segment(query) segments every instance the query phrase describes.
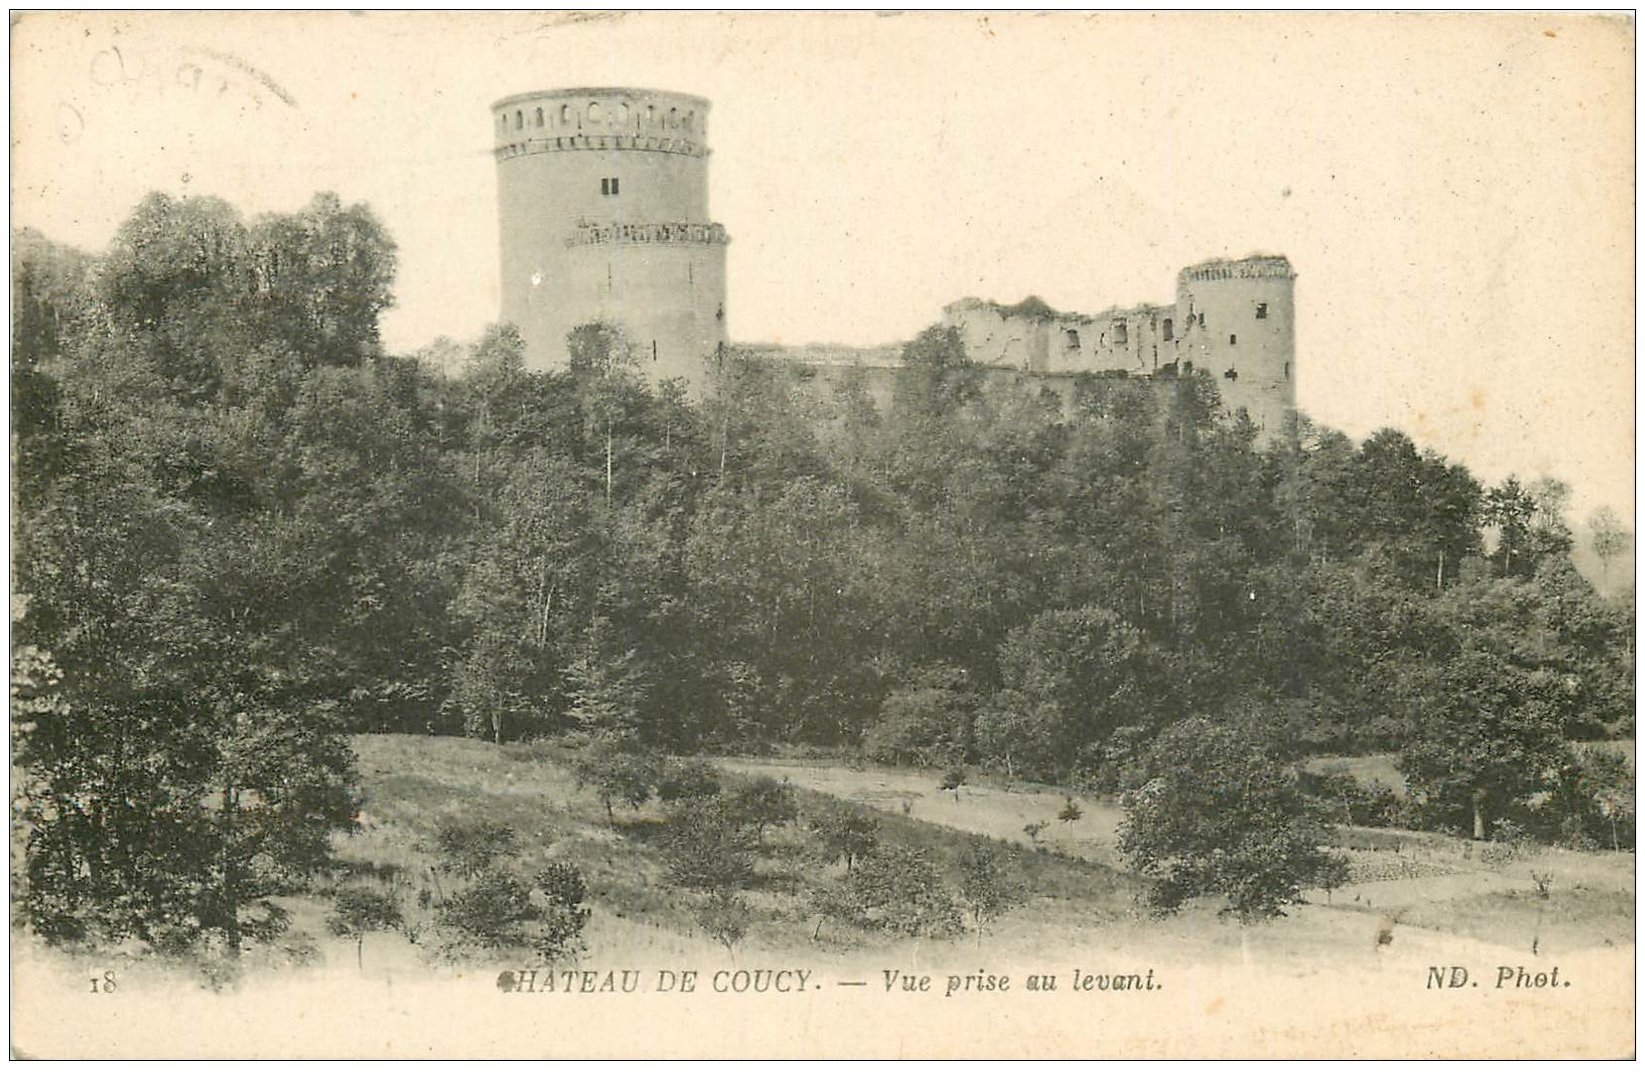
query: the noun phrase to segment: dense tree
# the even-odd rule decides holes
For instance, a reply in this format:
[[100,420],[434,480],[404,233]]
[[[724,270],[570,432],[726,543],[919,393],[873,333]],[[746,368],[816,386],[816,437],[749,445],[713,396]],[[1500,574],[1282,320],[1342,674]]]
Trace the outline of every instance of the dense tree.
[[1148,903],[1157,911],[1168,914],[1196,896],[1221,896],[1226,911],[1247,919],[1273,917],[1300,900],[1308,887],[1331,887],[1342,882],[1346,864],[1324,849],[1331,836],[1314,806],[1304,797],[1294,772],[1257,737],[1241,727],[1195,718],[1166,728],[1151,746],[1145,768],[1146,781],[1125,795],[1119,847],[1135,871],[1151,878]]
[[[1150,726],[1170,707],[1171,690],[1163,657],[1131,626],[1110,610],[1095,608],[1047,611],[1010,634],[1000,649],[1000,666],[1004,687],[984,717],[979,738],[987,747],[989,759],[1005,764],[1010,772],[1023,767],[1043,776],[1065,776],[1075,768],[1094,769],[1100,763],[1101,748],[1113,731],[1121,727]],[[1013,746],[1016,712],[1030,709],[1033,719],[1021,743]]]
[[1487,647],[1469,644],[1444,662],[1411,671],[1405,694],[1414,703],[1413,716],[1401,748],[1400,763],[1413,794],[1447,824],[1468,826],[1474,839],[1486,839],[1489,823],[1508,817],[1516,805],[1549,785],[1570,751],[1562,734],[1562,685],[1551,673],[1522,667]]
[[[266,902],[324,861],[328,832],[351,824],[349,730],[460,731],[497,741],[579,732],[591,747],[578,771],[607,804],[702,800],[708,788],[657,769],[662,753],[758,749],[787,740],[846,747],[947,770],[966,764],[1109,789],[1147,770],[1149,742],[1167,719],[1200,713],[1260,729],[1297,750],[1399,750],[1431,814],[1466,829],[1576,784],[1562,741],[1631,733],[1632,612],[1596,596],[1571,569],[1563,484],[1508,479],[1488,492],[1466,470],[1389,429],[1356,442],[1301,419],[1263,448],[1249,422],[1222,422],[1215,382],[1205,372],[1077,379],[1067,392],[974,365],[953,328],[929,327],[908,344],[890,383],[865,370],[825,371],[728,348],[703,401],[645,380],[618,330],[596,322],[572,331],[569,371],[527,372],[519,333],[507,326],[403,360],[383,355],[376,320],[391,300],[395,247],[368,209],[321,195],[299,212],[247,220],[222,201],[150,196],[97,255],[76,252],[29,233],[13,237],[14,693],[28,918],[49,934],[238,939],[280,922]],[[862,898],[891,888],[866,847],[842,849]],[[1614,517],[1593,529],[1602,563],[1616,557]],[[511,903],[520,890],[500,883],[486,902]]]

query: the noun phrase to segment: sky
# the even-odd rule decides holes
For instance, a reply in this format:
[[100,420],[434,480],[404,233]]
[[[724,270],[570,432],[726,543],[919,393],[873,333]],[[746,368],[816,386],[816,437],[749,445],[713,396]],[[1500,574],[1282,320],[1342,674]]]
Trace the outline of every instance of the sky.
[[629,85],[686,91],[709,98],[710,211],[728,229],[728,323],[734,340],[879,344],[910,338],[962,295],[1013,302],[1031,294],[1070,311],[1173,299],[1176,270],[1205,258],[1284,253],[1296,269],[1298,401],[1311,418],[1359,438],[1392,425],[1493,483],[1510,473],[1568,481],[1577,522],[1603,503],[1630,517],[1634,506],[1634,25],[1624,17],[1563,14],[902,14],[154,13],[22,14],[12,28],[12,223],[96,251],[148,191],[222,196],[249,214],[299,209],[318,190],[370,205],[400,246],[395,306],[382,320],[387,347],[409,352],[439,337],[472,338],[498,316],[497,193],[489,103],[511,93],[564,86]]

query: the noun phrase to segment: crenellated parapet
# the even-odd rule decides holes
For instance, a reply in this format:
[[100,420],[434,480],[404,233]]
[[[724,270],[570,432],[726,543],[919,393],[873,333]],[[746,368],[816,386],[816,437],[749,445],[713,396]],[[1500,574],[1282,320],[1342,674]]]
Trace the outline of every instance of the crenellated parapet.
[[1265,278],[1291,280],[1297,276],[1286,256],[1257,255],[1238,259],[1226,259],[1210,260],[1182,269],[1178,276],[1179,283],[1221,281]]
[[573,88],[512,95],[493,104],[494,152],[499,159],[560,151],[617,150],[645,151],[707,157],[706,124],[709,102],[693,95],[636,88]]

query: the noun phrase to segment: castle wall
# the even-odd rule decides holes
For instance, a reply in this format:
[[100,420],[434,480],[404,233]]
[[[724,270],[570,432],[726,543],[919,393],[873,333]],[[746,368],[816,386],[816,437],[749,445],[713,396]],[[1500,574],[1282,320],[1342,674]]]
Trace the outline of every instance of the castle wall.
[[538,370],[564,366],[567,334],[573,327],[599,318],[618,324],[656,379],[681,377],[700,390],[718,347],[726,340],[725,231],[708,219],[706,122],[709,102],[689,95],[621,88],[550,90],[506,98],[493,105],[494,151],[498,167],[503,320],[517,325],[525,340],[527,365]]
[[944,308],[943,323],[960,329],[969,357],[975,362],[987,366],[1035,372],[1046,371],[1050,365],[1052,325],[1043,319],[1007,315],[996,305],[967,298]]
[[1150,375],[1161,371],[1203,369],[1215,376],[1225,411],[1231,415],[1244,408],[1266,440],[1283,432],[1285,413],[1295,408],[1294,272],[1285,257],[1258,256],[1239,260],[1215,260],[1186,268],[1179,273],[1176,304],[1107,309],[1093,316],[1057,311],[1033,299],[1011,307],[973,299],[960,300],[944,309],[943,322],[959,329],[971,361],[988,367],[1051,376],[1087,373]]
[[1174,308],[1154,305],[1143,305],[1133,308],[1109,310],[1094,316],[1084,336],[1096,335],[1076,364],[1068,364],[1060,370],[1095,372],[1126,371],[1135,374],[1149,374],[1175,359],[1175,344],[1163,335],[1172,327]]

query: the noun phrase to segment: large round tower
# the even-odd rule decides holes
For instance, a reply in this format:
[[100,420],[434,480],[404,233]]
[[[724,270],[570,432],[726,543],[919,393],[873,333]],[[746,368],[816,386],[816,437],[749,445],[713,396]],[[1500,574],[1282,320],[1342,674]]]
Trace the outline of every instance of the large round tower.
[[1236,260],[1215,260],[1188,267],[1179,272],[1177,286],[1178,359],[1213,375],[1229,413],[1244,408],[1268,441],[1282,433],[1287,412],[1295,409],[1295,371],[1294,270],[1284,256],[1255,256]]
[[699,394],[726,337],[725,230],[708,217],[706,121],[710,102],[692,95],[631,88],[574,88],[513,95],[492,106],[498,172],[503,321],[516,324],[525,339],[527,364],[539,370],[564,366],[568,331],[581,324],[600,319],[620,326],[653,381],[681,377]]

